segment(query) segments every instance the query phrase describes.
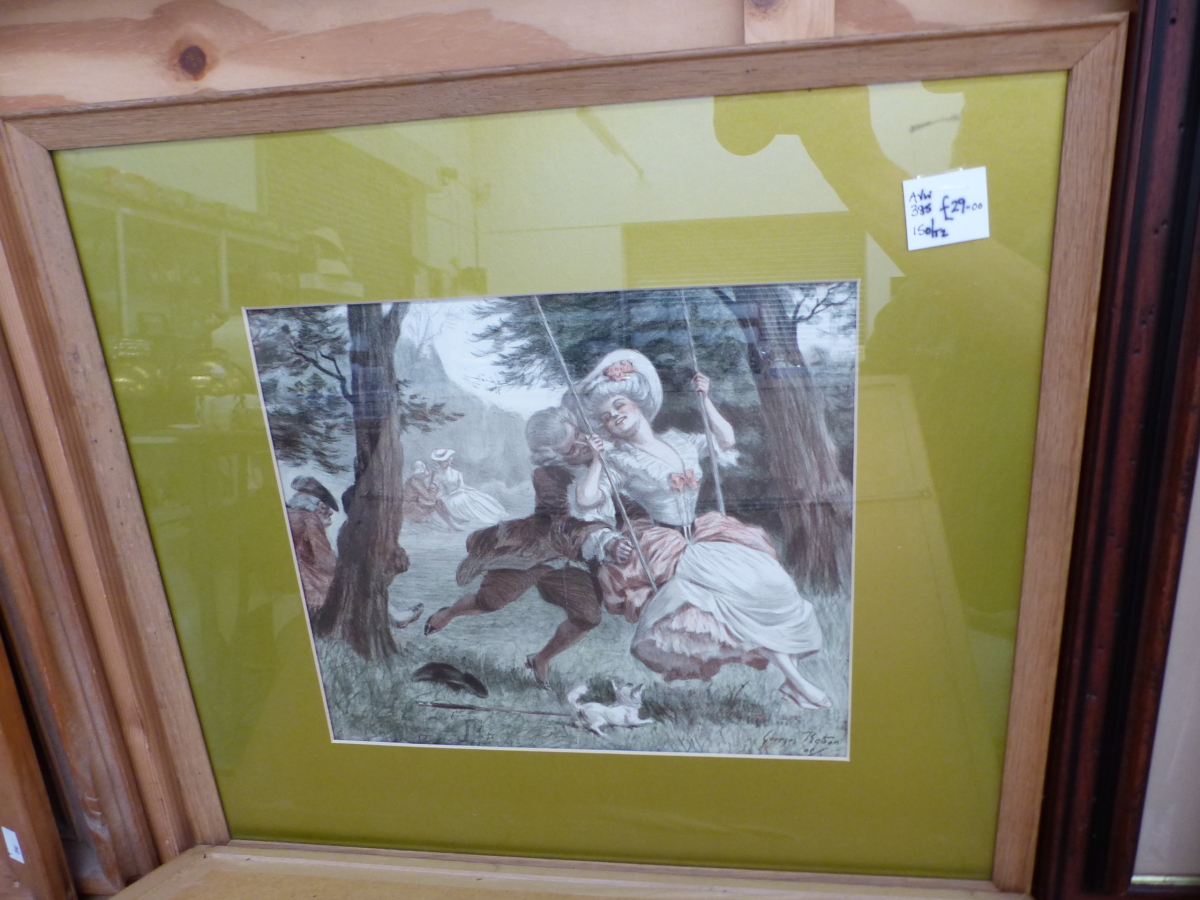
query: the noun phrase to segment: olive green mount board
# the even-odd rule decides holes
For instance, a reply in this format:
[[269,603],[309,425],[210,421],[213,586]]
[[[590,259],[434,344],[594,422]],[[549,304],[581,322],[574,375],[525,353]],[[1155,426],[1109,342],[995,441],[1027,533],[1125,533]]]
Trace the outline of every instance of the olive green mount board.
[[[1027,511],[1065,85],[1063,73],[547,111],[338,130],[63,152],[57,156],[66,198],[172,609],[232,834],[242,837],[482,852],[984,878],[991,867]],[[222,359],[253,373],[240,308],[303,303],[304,235],[324,226],[338,233],[366,300],[861,278],[853,684],[850,761],[700,758],[331,744],[266,433],[250,384],[212,386]],[[910,254],[905,248],[900,183],[906,177],[974,166],[988,167],[993,237]],[[780,734],[795,725],[778,709]]]

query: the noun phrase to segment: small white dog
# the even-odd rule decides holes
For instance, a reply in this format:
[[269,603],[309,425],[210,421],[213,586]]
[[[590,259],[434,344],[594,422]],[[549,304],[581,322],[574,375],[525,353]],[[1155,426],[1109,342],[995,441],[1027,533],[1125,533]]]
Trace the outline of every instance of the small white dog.
[[606,727],[638,727],[655,723],[653,719],[642,719],[639,713],[642,701],[643,685],[621,684],[611,681],[616,697],[616,702],[610,705],[594,702],[580,703],[579,699],[587,692],[587,684],[577,686],[567,696],[567,700],[578,713],[578,725],[601,737],[607,737],[602,729]]

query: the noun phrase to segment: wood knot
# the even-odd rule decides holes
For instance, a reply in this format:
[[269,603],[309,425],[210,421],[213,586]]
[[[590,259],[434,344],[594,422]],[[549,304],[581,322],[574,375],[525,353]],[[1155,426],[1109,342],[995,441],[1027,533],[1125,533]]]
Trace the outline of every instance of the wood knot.
[[197,45],[191,44],[184,48],[178,55],[178,65],[183,72],[195,80],[202,77],[208,64],[208,58],[203,49]]

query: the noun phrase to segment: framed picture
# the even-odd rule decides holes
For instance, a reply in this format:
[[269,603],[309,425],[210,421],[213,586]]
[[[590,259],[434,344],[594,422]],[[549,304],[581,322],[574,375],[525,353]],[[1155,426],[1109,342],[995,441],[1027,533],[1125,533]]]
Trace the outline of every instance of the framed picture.
[[[985,881],[1018,893],[1030,887],[1080,460],[1126,22],[1116,15],[1074,24],[712,51],[102,107],[4,120],[1,234],[11,279],[0,291],[0,316],[160,855],[235,838],[459,852]],[[986,168],[990,234],[945,246],[908,250],[907,179]]]
[[[848,758],[854,423],[858,282],[846,281],[505,297],[480,300],[272,307],[245,311],[280,484],[290,486],[286,517],[317,651],[331,735],[336,740],[482,747]],[[361,663],[398,655],[424,689],[397,696],[394,678]],[[557,612],[536,608],[500,627],[490,618],[533,591]],[[780,733],[767,686],[799,710],[815,711]],[[406,373],[394,413],[373,409],[368,399],[399,378]],[[815,516],[800,513],[824,480],[840,503]],[[438,597],[445,602],[423,620],[424,641],[396,640]],[[377,423],[393,416],[400,435],[391,451]],[[510,660],[512,642],[530,647],[523,668]],[[747,673],[772,667],[784,678],[781,686]],[[808,433],[817,452],[796,453],[797,436]],[[373,580],[380,594],[372,605],[358,599]],[[781,331],[805,334],[804,345],[778,339]],[[715,678],[725,666],[737,664],[744,675]],[[646,693],[645,669],[662,676]],[[447,691],[474,697],[472,704],[451,701]],[[820,617],[806,595],[827,601]],[[659,719],[639,712],[662,704]]]

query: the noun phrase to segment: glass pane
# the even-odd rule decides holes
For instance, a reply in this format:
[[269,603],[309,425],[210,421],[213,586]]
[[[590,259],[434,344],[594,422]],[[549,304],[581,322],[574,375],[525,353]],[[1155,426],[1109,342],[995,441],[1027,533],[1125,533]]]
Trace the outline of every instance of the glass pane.
[[[986,879],[991,868],[1027,509],[1066,76],[1045,74],[560,110],[243,138],[60,152],[57,163],[126,432],[226,812],[234,836],[476,852]],[[412,565],[389,585],[398,624],[423,604],[416,624],[389,630],[399,649],[362,658],[334,636],[316,644],[338,658],[339,696],[365,695],[364,718],[330,728],[284,503],[296,500],[293,478],[308,473],[340,503],[323,535],[337,554],[351,436],[330,433],[332,472],[309,446],[303,465],[277,464],[264,416],[244,310],[325,307],[343,324],[354,307],[385,317],[395,300],[583,294],[571,309],[594,309],[602,332],[572,362],[574,380],[614,348],[649,346],[666,313],[639,319],[650,289],[789,284],[788,328],[773,334],[821,393],[835,472],[854,486],[853,631],[801,664],[801,674],[832,687],[854,665],[849,701],[832,688],[833,710],[801,710],[774,691],[785,671],[729,663],[710,680],[668,680],[628,654],[638,625],[612,613],[553,661],[548,693],[523,665],[563,616],[533,590],[503,608],[422,634],[427,617],[459,596],[456,584],[419,594],[419,549],[434,543],[411,516],[399,531]],[[516,518],[533,512],[528,460],[506,472],[486,470],[489,447],[522,447],[528,412],[482,396],[471,351],[489,349],[470,303],[408,306],[393,373],[414,401],[475,409],[474,431],[436,416],[403,432],[403,480],[453,448],[463,480]],[[906,249],[901,181],[909,176],[986,165],[991,203],[991,238],[911,253]],[[395,746],[386,725],[409,700],[507,710],[442,709],[468,745],[502,716],[558,711],[575,752]],[[752,459],[769,428],[763,399],[771,389],[735,306],[709,292],[728,339],[697,347],[730,354],[712,392]],[[761,528],[831,639],[850,596],[813,586],[777,501],[753,509],[749,467],[729,474],[730,513]],[[621,677],[644,684],[643,727],[604,726],[605,739],[574,727],[571,688],[586,683],[606,708],[600,651],[624,660]],[[801,294],[827,283],[855,287],[857,368],[804,328]],[[412,677],[451,636],[480,636],[490,697]],[[663,406],[696,402],[686,361],[677,312],[653,362],[668,388]],[[754,692],[757,719],[723,728],[712,707],[737,683]],[[814,740],[848,716],[848,747],[817,760]],[[312,382],[313,402],[337,411],[337,377]],[[711,470],[701,465],[697,514],[715,505]],[[468,528],[445,523],[445,545],[464,558]],[[701,434],[700,408],[678,406],[680,431]],[[777,499],[800,489],[772,471]],[[692,720],[678,712],[699,696],[703,707]],[[845,389],[847,371],[857,371],[856,400]],[[722,372],[744,371],[741,392]]]

